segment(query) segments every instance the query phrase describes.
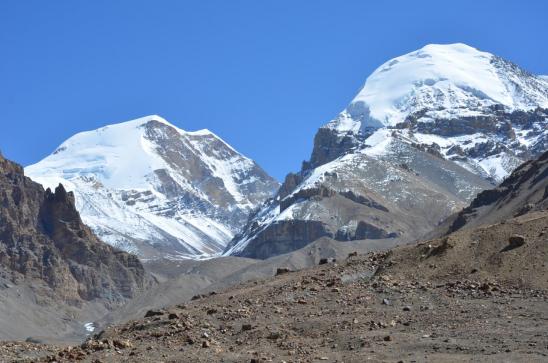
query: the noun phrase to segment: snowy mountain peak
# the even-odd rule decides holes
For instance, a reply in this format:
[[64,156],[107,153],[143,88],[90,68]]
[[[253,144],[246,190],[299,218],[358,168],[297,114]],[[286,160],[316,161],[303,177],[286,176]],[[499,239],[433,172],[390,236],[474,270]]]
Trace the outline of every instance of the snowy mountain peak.
[[[37,167],[42,169],[46,163],[50,167],[63,172],[61,177],[71,179],[76,176],[90,175],[96,178],[104,185],[111,188],[144,188],[148,186],[147,176],[155,170],[164,168],[166,160],[158,154],[159,145],[155,145],[156,141],[179,137],[186,140],[189,145],[205,140],[221,143],[233,153],[237,153],[233,148],[209,130],[205,129],[190,132],[180,129],[158,115],[152,115],[120,123],[108,125],[92,131],[81,132],[69,138],[56,149],[53,154],[41,162]],[[30,165],[26,170],[32,174],[36,167]],[[252,163],[251,159],[238,155],[241,159]]]
[[110,125],[107,125],[103,128],[116,127],[130,127],[134,126],[135,127],[141,126],[151,121],[155,121],[160,122],[169,126],[175,127],[175,126],[159,115],[154,114],[152,115],[144,116],[136,119],[130,120],[123,122]]
[[316,167],[360,147],[371,147],[372,140],[364,140],[382,134],[388,136],[368,152],[382,154],[381,145],[390,145],[395,133],[402,134],[401,140],[428,149],[441,157],[452,160],[476,174],[495,182],[499,182],[526,159],[540,155],[548,146],[548,80],[541,76],[535,76],[511,62],[461,43],[453,44],[430,44],[418,50],[390,60],[379,67],[369,76],[365,84],[346,109],[319,131],[310,163],[310,167]]
[[77,206],[85,223],[91,226],[102,239],[111,244],[147,257],[175,255],[191,257],[218,253],[246,219],[249,212],[275,192],[279,184],[264,172],[254,161],[242,155],[210,131],[204,130],[189,132],[178,128],[159,116],[152,115],[125,122],[106,126],[95,130],[78,133],[64,142],[55,152],[38,163],[27,167],[26,174],[46,187],[56,186],[61,182],[67,189],[75,192]]
[[75,135],[71,139],[79,135],[89,133],[87,132],[98,133],[103,133],[122,132],[125,130],[129,130],[142,127],[148,124],[156,122],[177,130],[180,134],[199,135],[211,135],[215,137],[221,139],[208,129],[202,129],[194,131],[187,131],[179,128],[168,121],[164,118],[158,115],[154,114],[123,122],[114,124],[110,124],[102,127],[98,129],[92,131],[82,132]]
[[548,82],[544,79],[526,72],[512,63],[486,52],[481,51],[462,43],[454,44],[430,44],[418,50],[389,60],[374,71],[368,78],[364,86],[346,109],[330,126],[341,131],[357,131],[365,129],[396,125],[405,121],[408,116],[424,109],[439,111],[440,116],[447,118],[481,114],[490,106],[501,105],[509,111],[518,110],[527,110],[539,107],[548,108]]
[[266,258],[291,251],[324,237],[344,241],[370,239],[371,246],[392,245],[413,240],[437,225],[444,218],[466,205],[477,192],[503,180],[510,172],[525,160],[536,157],[548,149],[548,83],[545,78],[536,76],[501,58],[459,43],[444,45],[432,44],[384,63],[371,74],[363,87],[345,110],[316,133],[310,161],[304,162],[299,172],[288,174],[276,198],[268,201],[250,219],[248,223],[227,247],[224,253],[249,257]]

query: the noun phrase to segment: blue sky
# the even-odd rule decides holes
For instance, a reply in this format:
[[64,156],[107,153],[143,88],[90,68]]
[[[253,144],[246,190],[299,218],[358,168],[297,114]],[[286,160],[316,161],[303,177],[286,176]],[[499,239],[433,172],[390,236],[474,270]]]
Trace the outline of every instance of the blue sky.
[[302,160],[309,159],[314,134],[319,126],[327,122],[345,107],[373,70],[388,59],[422,47],[426,44],[462,42],[511,60],[534,73],[548,74],[548,2],[542,1],[429,1],[225,1],[167,1],[1,0],[0,5],[0,106],[1,110],[0,147],[4,155],[26,166],[43,158],[74,133],[150,114],[159,114],[185,130],[209,128],[246,155],[255,159],[268,172],[280,180],[287,172],[298,170]]

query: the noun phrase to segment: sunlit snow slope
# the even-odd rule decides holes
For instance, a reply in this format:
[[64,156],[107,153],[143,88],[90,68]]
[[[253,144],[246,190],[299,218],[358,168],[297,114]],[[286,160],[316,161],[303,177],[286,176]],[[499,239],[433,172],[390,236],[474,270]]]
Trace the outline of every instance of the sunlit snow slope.
[[508,110],[529,110],[537,107],[548,108],[548,84],[545,78],[532,75],[513,64],[489,53],[483,52],[464,44],[451,44],[447,45],[431,44],[418,50],[390,60],[379,67],[370,75],[363,87],[345,111],[355,122],[345,123],[348,119],[343,117],[338,119],[340,129],[392,126],[404,121],[410,114],[427,109],[431,118],[440,117],[445,118],[478,115],[490,112],[488,106],[501,105]]
[[111,245],[136,253],[144,258],[164,257],[175,258],[186,257],[197,258],[210,256],[220,252],[244,223],[250,211],[275,192],[279,184],[264,172],[255,162],[243,156],[210,131],[206,130],[187,132],[172,125],[162,118],[154,115],[77,134],[66,141],[51,155],[24,170],[26,174],[46,187],[53,187],[60,183],[75,193],[77,207],[85,223],[92,227],[99,237]]

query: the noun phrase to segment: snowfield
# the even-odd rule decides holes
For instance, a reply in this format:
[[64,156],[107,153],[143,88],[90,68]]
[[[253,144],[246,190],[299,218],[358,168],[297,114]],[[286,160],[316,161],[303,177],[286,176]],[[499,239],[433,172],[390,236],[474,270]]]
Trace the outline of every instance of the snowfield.
[[360,128],[392,126],[404,121],[409,114],[423,109],[436,110],[443,107],[445,113],[445,117],[482,114],[482,109],[495,104],[504,106],[511,110],[519,109],[526,110],[538,107],[548,108],[548,82],[545,77],[525,76],[507,71],[507,64],[499,65],[500,59],[489,53],[480,51],[467,45],[458,43],[445,45],[437,44],[430,44],[418,50],[390,60],[379,67],[369,76],[364,86],[339,118],[332,125],[342,131],[356,130]]

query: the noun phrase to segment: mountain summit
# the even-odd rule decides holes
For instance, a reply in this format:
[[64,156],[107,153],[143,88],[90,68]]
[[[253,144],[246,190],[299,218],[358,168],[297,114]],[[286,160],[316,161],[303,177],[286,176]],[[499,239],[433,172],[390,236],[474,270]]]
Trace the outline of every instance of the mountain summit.
[[[548,106],[548,81],[543,77],[534,75],[508,61],[489,53],[480,51],[467,45],[458,43],[445,45],[432,44],[384,63],[369,76],[364,86],[346,109],[324,127],[317,136],[334,138],[334,143],[346,137],[366,139],[377,129],[394,129],[412,142],[433,148],[447,159],[458,161],[460,165],[497,183],[525,160],[536,157],[548,147],[548,131],[545,126],[546,110]],[[311,161],[314,166],[330,160],[340,155],[336,146],[326,156],[325,145],[313,152]],[[369,145],[385,138],[378,134],[369,140]]]
[[179,129],[159,116],[153,115],[122,123],[106,126],[96,130],[78,133],[61,144],[52,154],[36,164],[26,167],[25,173],[48,188],[61,183],[75,193],[76,205],[83,219],[101,239],[112,245],[138,254],[143,258],[169,256],[173,258],[208,256],[220,252],[246,219],[249,212],[275,192],[279,184],[264,172],[256,163],[240,154],[212,132],[205,130],[190,132]]
[[462,43],[444,45],[438,44],[430,44],[418,50],[390,60],[379,67],[369,76],[365,84],[347,108],[331,125],[342,131],[361,128],[394,126],[405,121],[410,115],[425,110],[429,119],[484,115],[490,114],[492,106],[502,106],[506,111],[529,110],[539,107],[548,109],[548,85],[545,78],[532,75],[510,62],[486,52],[483,52]]
[[337,117],[319,129],[316,135],[310,161],[304,162],[300,171],[287,176],[276,198],[267,202],[251,219],[225,250],[225,254],[263,258],[292,251],[322,237],[343,241],[366,240],[372,245],[388,247],[420,238],[433,229],[444,219],[467,205],[478,192],[500,182],[524,161],[537,157],[548,148],[548,80],[534,75],[506,60],[463,44],[444,45],[428,45],[418,50],[388,61],[373,72],[355,98]]

